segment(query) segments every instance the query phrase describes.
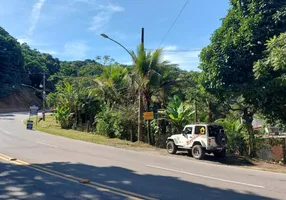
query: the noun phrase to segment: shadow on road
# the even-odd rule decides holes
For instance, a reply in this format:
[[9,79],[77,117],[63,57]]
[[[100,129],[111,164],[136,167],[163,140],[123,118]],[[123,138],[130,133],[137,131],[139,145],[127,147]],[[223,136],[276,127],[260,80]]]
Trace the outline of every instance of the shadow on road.
[[[228,154],[225,158],[221,159],[217,158],[216,157],[212,155],[206,154],[205,158],[201,162],[207,161],[211,162],[216,163],[227,165],[236,166],[254,166],[255,164],[248,160],[242,157],[239,157],[234,155]],[[179,152],[175,155],[186,157],[190,157],[188,158],[196,160],[195,159],[188,156],[189,155],[185,152],[181,151],[182,152]]]
[[16,115],[12,114],[0,114],[0,117],[14,117]]
[[[195,199],[235,199],[239,200],[271,199],[256,195],[251,192],[240,193],[236,191],[227,189],[219,189],[214,186],[210,187],[197,183],[184,181],[174,177],[146,174],[138,174],[134,171],[128,169],[115,166],[103,167],[91,166],[83,164],[75,164],[64,162],[52,162],[54,163],[38,164],[29,165],[31,166],[51,169],[63,173],[90,180],[102,184],[128,191],[141,194],[159,199],[178,199],[182,200]],[[31,169],[24,166],[8,164],[9,163],[0,163],[0,199],[23,199],[23,197],[28,197],[25,199],[62,199],[64,196],[64,199],[125,199],[103,191],[96,191],[96,189],[87,187],[84,185],[80,185]]]
[[14,119],[15,115],[13,114],[0,114],[0,120],[15,120],[15,117]]

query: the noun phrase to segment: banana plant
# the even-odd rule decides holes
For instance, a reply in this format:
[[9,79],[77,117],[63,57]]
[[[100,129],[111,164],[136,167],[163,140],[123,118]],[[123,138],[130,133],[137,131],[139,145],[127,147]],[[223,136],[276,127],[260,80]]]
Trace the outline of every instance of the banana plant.
[[166,109],[165,113],[166,115],[166,119],[171,122],[172,125],[174,126],[175,130],[176,133],[180,133],[185,125],[191,121],[191,115],[193,115],[195,111],[193,110],[192,106],[180,100],[181,99],[177,96],[173,96],[173,101],[169,103]]

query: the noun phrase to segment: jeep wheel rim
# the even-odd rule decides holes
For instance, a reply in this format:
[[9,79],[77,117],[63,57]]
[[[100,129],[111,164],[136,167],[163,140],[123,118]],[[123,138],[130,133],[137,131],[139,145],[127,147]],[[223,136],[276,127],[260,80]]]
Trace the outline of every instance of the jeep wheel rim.
[[193,153],[194,156],[198,157],[200,154],[200,152],[198,148],[194,148]]
[[173,150],[172,144],[170,143],[168,143],[167,148],[168,152],[172,152]]

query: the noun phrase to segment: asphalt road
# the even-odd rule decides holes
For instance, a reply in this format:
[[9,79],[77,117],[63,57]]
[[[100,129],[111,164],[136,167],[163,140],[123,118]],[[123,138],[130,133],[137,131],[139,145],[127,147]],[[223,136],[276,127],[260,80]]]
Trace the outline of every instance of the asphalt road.
[[286,175],[277,173],[259,171],[214,164],[208,162],[186,159],[181,156],[169,156],[159,155],[98,145],[51,135],[36,131],[26,130],[21,121],[25,119],[27,114],[0,114],[0,199],[122,199],[176,199],[180,200],[189,199],[252,199],[286,199]]

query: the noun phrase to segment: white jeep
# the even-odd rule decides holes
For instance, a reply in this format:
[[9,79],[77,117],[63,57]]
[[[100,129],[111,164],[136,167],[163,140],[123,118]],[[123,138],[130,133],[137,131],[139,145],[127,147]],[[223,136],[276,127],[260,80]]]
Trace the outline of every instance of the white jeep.
[[167,138],[166,145],[167,151],[171,154],[175,154],[179,150],[187,150],[189,155],[190,155],[197,159],[203,159],[206,153],[210,154],[213,153],[216,157],[220,158],[224,158],[226,155],[226,143],[227,138],[225,133],[223,127],[219,125],[203,124],[192,124],[190,125],[186,125],[183,130],[181,134],[173,135]]

